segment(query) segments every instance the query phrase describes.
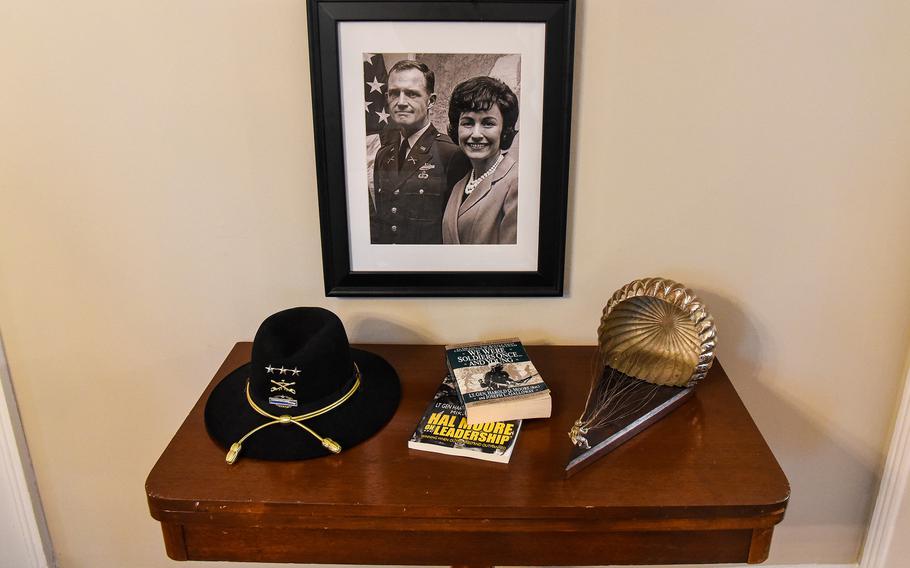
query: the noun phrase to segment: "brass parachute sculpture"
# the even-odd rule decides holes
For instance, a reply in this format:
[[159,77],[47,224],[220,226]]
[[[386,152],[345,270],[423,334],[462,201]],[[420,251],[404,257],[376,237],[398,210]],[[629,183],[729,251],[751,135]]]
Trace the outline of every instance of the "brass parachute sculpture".
[[599,349],[584,410],[568,433],[574,447],[565,471],[570,475],[639,433],[693,395],[695,385],[706,376],[713,363],[716,344],[716,331],[713,319],[702,302],[691,290],[672,280],[656,277],[635,280],[616,291],[605,306],[598,331]]

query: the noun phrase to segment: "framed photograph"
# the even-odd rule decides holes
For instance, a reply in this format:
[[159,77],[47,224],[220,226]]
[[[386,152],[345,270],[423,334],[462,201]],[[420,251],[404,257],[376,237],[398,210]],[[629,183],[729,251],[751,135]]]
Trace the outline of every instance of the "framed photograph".
[[317,173],[325,289],[328,296],[559,296],[563,293],[575,13],[575,0],[469,1],[381,1],[307,0]]

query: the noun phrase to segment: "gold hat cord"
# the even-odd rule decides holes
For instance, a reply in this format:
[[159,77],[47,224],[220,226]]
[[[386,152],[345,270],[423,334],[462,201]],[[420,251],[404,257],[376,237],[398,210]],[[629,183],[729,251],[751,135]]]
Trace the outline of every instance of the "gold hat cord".
[[350,390],[333,403],[314,411],[297,416],[283,415],[277,416],[267,412],[256,404],[251,398],[249,380],[247,380],[245,391],[247,402],[257,413],[272,420],[249,431],[237,442],[230,447],[225,459],[227,464],[234,464],[241,450],[243,442],[258,431],[276,424],[295,424],[319,440],[324,447],[334,453],[339,453],[342,448],[338,443],[327,437],[322,437],[310,428],[301,422],[324,414],[338,407],[350,398],[359,388],[361,381],[361,374],[358,366],[355,362],[355,381]]

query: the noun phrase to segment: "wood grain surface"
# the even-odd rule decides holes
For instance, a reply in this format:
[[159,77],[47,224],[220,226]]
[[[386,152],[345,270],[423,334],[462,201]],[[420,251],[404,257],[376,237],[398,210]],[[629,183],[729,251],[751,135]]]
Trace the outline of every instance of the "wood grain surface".
[[207,436],[203,420],[204,403],[214,383],[249,360],[250,343],[235,346],[150,473],[145,487],[152,516],[162,522],[168,556],[177,559],[350,563],[447,564],[474,565],[755,562],[766,559],[774,525],[782,519],[790,491],[786,478],[718,362],[689,400],[653,426],[569,479],[564,470],[572,448],[567,432],[582,410],[588,387],[594,346],[527,346],[528,352],[553,392],[553,417],[525,422],[510,464],[498,464],[407,449],[408,439],[445,372],[443,346],[357,345],[384,357],[396,368],[402,383],[402,402],[390,423],[371,439],[336,456],[297,462],[270,462],[241,458],[233,467],[224,463],[224,451]]

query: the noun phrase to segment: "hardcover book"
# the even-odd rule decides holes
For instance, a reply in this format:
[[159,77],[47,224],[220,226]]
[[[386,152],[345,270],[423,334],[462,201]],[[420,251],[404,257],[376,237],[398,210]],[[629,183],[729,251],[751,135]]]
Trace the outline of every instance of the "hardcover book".
[[549,388],[529,358],[519,339],[512,338],[492,341],[467,343],[446,346],[446,359],[451,374],[455,379],[459,397],[466,410],[467,423],[471,425],[486,422],[549,417],[551,413],[551,400]]
[[454,380],[448,375],[442,382],[418,424],[408,443],[408,447],[413,449],[466,457],[504,463],[508,463],[521,427],[521,420],[516,420],[468,425],[465,416],[464,408],[459,399]]

